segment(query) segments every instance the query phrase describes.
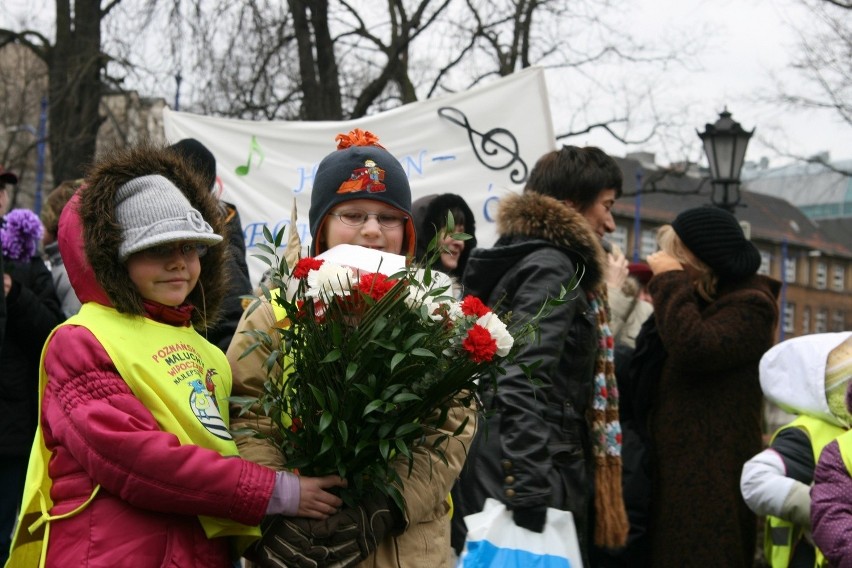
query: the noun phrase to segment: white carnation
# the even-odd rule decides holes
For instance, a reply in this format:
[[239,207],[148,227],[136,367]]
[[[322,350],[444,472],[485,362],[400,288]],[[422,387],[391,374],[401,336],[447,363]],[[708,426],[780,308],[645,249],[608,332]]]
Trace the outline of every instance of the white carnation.
[[314,298],[327,299],[333,296],[346,296],[350,294],[353,281],[355,280],[355,274],[351,269],[326,262],[316,270],[310,271],[307,277],[308,290],[305,292],[305,296]]
[[497,349],[496,354],[499,356],[504,357],[508,355],[514,343],[514,339],[508,331],[506,326],[494,312],[489,313],[479,318],[476,323],[485,328],[496,342]]

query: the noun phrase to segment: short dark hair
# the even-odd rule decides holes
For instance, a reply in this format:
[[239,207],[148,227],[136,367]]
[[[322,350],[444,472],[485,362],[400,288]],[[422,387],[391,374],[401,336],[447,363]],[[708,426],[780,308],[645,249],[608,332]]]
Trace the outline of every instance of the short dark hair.
[[529,176],[524,191],[547,195],[559,200],[570,200],[581,212],[593,204],[602,190],[614,189],[618,198],[622,193],[623,176],[620,169],[612,157],[596,147],[579,147],[566,145],[559,150],[552,151],[539,158]]

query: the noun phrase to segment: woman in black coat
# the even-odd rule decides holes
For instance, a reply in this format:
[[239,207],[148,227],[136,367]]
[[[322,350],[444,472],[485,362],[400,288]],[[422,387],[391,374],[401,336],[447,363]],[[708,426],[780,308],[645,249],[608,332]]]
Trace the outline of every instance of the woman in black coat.
[[11,543],[10,536],[22,495],[28,460],[37,425],[38,415],[38,384],[40,356],[43,345],[53,328],[65,319],[54,289],[52,275],[41,258],[35,255],[27,262],[4,260],[5,270],[2,275],[4,283],[6,318],[0,357],[0,547],[0,560],[4,560]]
[[[540,533],[545,522],[547,506],[573,512],[584,562],[588,566],[593,541],[602,546],[622,546],[628,529],[621,494],[620,435],[611,351],[600,346],[613,343],[606,322],[605,253],[600,239],[615,228],[610,209],[621,192],[622,175],[614,161],[597,148],[566,147],[543,156],[533,168],[523,194],[501,197],[497,225],[499,237],[493,248],[472,251],[463,281],[466,292],[477,296],[501,313],[511,312],[514,322],[533,316],[546,300],[580,280],[565,301],[539,322],[540,339],[526,344],[513,364],[498,379],[496,391],[485,389],[482,393],[485,409],[491,411],[486,424],[478,431],[459,482],[454,490],[453,545],[460,551],[465,535],[463,516],[481,511],[486,498],[498,499],[512,511],[515,524]],[[524,366],[535,366],[532,379],[525,374]]]

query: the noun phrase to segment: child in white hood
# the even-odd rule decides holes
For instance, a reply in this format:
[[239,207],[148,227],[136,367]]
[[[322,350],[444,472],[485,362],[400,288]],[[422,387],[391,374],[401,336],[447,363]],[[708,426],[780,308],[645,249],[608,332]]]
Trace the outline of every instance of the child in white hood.
[[852,332],[805,335],[779,343],[764,355],[760,363],[760,381],[765,397],[783,409],[797,415],[796,419],[776,431],[768,447],[744,464],[741,480],[741,489],[745,502],[756,514],[767,516],[764,549],[767,563],[774,568],[815,567],[817,554],[810,537],[810,488],[813,482],[815,466],[823,447],[852,427],[852,417],[845,406],[845,397],[850,376],[830,372],[852,345]]

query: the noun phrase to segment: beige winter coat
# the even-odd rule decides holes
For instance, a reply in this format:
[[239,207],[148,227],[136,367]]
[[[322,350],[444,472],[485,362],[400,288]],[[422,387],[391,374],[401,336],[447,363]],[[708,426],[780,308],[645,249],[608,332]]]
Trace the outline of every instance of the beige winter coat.
[[610,309],[610,328],[616,344],[623,343],[634,349],[636,340],[642,325],[653,312],[653,305],[639,298],[639,285],[634,278],[629,278],[621,288],[608,287],[608,298]]

